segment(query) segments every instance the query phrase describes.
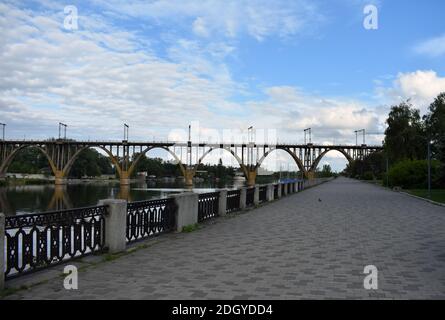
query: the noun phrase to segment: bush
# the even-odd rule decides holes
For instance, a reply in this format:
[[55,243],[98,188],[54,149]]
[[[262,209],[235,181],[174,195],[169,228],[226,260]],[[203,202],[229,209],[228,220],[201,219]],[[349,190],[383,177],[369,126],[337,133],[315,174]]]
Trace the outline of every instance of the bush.
[[374,178],[373,172],[371,171],[368,171],[364,172],[364,173],[362,177],[363,180],[373,180]]
[[[404,160],[391,167],[388,174],[389,182],[390,186],[399,186],[405,189],[423,189],[427,188],[428,164],[426,160]],[[442,166],[440,162],[436,161],[431,161],[431,173],[432,187],[440,187],[440,183],[442,172]]]

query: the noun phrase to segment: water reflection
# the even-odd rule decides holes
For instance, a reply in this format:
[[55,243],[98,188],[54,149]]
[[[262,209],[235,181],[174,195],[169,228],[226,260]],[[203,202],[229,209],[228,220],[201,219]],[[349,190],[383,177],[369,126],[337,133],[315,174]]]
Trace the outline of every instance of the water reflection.
[[69,184],[64,186],[46,185],[28,185],[0,187],[0,212],[10,215],[32,213],[96,205],[100,199],[114,198],[123,199],[130,201],[136,201],[160,198],[164,198],[173,193],[179,193],[191,190],[198,193],[209,192],[222,188],[228,188],[241,187],[243,183],[230,181],[217,183],[211,182],[196,183],[195,187],[189,189],[185,188],[182,182],[140,181],[129,186],[123,187],[115,182],[93,182],[73,184]]

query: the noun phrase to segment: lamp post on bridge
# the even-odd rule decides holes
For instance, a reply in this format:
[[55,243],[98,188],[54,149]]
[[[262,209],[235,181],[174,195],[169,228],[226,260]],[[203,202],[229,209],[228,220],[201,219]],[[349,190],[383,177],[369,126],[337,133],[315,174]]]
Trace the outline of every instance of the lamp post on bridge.
[[5,132],[6,124],[4,123],[0,123],[0,124],[2,127],[2,139],[4,142],[5,138]]
[[63,130],[63,134],[64,138],[62,139],[66,140],[66,137],[67,125],[61,122],[59,122],[59,140],[61,140],[62,136],[62,132]]
[[[308,129],[304,129],[304,144],[309,144],[313,143],[311,141],[311,128],[306,128]],[[307,136],[309,137],[308,142],[307,140]]]
[[253,169],[252,168],[253,160],[253,145],[252,147],[253,141],[253,126],[250,126],[248,129],[248,161],[249,170]]
[[124,136],[123,141],[128,141],[129,135],[129,124],[128,126],[125,122],[124,124]]
[[366,145],[365,140],[366,130],[364,129],[359,129],[361,130],[356,130],[354,131],[356,136],[356,146],[358,146],[358,133],[362,133],[363,137],[363,144],[361,145]]

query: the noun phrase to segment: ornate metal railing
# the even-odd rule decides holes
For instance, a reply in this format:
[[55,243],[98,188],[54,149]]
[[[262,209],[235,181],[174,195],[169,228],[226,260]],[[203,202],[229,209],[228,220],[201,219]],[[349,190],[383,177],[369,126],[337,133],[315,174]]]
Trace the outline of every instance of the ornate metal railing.
[[227,197],[226,212],[232,212],[240,209],[240,190],[231,190],[227,192]]
[[279,189],[279,184],[275,184],[274,187],[274,199],[278,199]]
[[260,186],[259,189],[259,202],[265,202],[267,199],[267,186]]
[[166,199],[142,201],[127,203],[127,215],[126,236],[127,242],[132,242],[151,236],[171,231],[175,228],[175,215],[177,210],[177,206],[173,198]]
[[248,188],[246,191],[246,207],[248,207],[254,205],[254,198],[255,188]]
[[5,218],[5,235],[6,267],[5,274],[6,278],[10,278],[71,259],[83,256],[103,249],[105,242],[105,222],[106,206],[97,206],[44,213],[10,216]]
[[203,222],[201,221],[207,220],[214,217],[218,215],[219,201],[219,192],[213,192],[211,193],[199,194],[198,209],[198,222]]

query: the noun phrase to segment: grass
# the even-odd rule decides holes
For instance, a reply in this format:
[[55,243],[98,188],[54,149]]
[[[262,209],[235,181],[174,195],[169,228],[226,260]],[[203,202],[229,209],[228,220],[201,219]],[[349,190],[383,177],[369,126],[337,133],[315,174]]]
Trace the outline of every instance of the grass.
[[199,225],[197,224],[191,224],[193,225],[188,225],[183,227],[182,230],[182,232],[189,233],[194,231],[198,229],[199,227]]
[[[431,200],[442,203],[445,203],[445,189],[435,189],[431,190]],[[428,199],[428,190],[426,189],[412,189],[410,190],[405,190],[408,192],[413,195]]]

